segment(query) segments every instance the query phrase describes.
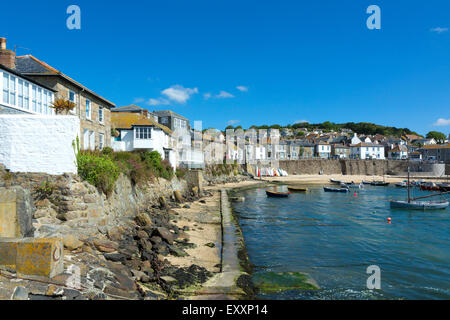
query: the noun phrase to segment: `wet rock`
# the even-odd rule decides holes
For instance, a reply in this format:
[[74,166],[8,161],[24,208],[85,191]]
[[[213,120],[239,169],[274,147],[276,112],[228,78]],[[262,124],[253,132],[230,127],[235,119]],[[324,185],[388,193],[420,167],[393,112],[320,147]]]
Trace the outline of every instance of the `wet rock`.
[[178,281],[177,280],[177,279],[174,278],[170,276],[161,276],[160,279],[164,281],[164,282],[168,284],[172,284]]
[[145,239],[149,238],[149,236],[147,232],[143,230],[139,230],[136,235],[137,237],[137,238],[141,239]]
[[120,253],[105,253],[104,255],[107,260],[115,262],[125,262],[126,260],[126,256]]
[[175,246],[171,245],[170,247],[169,245],[169,253],[175,256],[180,257],[188,256],[188,254],[182,249],[178,248]]
[[152,244],[149,240],[145,239],[140,239],[139,242],[139,244],[143,251],[147,251],[148,252],[152,250]]
[[173,244],[174,238],[172,234],[167,228],[163,227],[157,227],[154,233],[158,236],[159,236],[167,242],[167,243],[172,244]]

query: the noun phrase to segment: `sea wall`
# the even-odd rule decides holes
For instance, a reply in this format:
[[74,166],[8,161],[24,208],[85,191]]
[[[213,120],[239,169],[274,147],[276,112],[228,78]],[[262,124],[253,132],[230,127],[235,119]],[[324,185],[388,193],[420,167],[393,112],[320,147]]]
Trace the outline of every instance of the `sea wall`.
[[[293,160],[279,161],[279,167],[287,172],[291,175],[298,174],[319,174],[321,171],[325,174],[361,175],[381,175],[386,174],[395,175],[399,175],[407,171],[408,161],[394,160],[333,160],[307,159],[305,160]],[[412,168],[418,164],[411,164]]]

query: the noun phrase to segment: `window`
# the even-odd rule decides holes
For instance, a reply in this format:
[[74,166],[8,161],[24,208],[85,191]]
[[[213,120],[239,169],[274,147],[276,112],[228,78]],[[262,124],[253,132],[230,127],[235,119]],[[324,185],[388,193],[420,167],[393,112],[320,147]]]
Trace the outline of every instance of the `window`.
[[151,139],[151,128],[147,127],[136,127],[135,130],[135,138],[138,139]]
[[10,75],[6,73],[3,73],[3,102],[12,105],[16,105],[16,77]]
[[20,108],[24,108],[23,92],[24,88],[24,81],[21,79],[19,79],[18,82],[18,107]]
[[37,112],[42,113],[42,89],[40,88],[38,88],[37,93]]
[[89,146],[91,150],[94,150],[95,148],[95,135],[94,131],[89,131],[90,138],[89,141]]
[[37,112],[37,103],[36,99],[37,95],[37,87],[33,85],[32,88],[32,111]]
[[103,107],[99,106],[98,116],[98,120],[101,124],[102,123],[104,122],[103,111]]
[[23,105],[25,109],[29,110],[30,107],[29,102],[29,84],[28,82],[24,82],[23,91]]
[[[69,91],[69,101],[70,101],[76,105],[76,97],[75,92],[74,92],[70,90]],[[74,113],[76,112],[76,108],[74,108],[70,110],[70,113]]]
[[99,133],[99,148],[101,151],[104,147],[104,135],[103,133]]
[[86,119],[91,119],[91,101],[87,99],[86,100],[86,110],[85,108],[86,114]]

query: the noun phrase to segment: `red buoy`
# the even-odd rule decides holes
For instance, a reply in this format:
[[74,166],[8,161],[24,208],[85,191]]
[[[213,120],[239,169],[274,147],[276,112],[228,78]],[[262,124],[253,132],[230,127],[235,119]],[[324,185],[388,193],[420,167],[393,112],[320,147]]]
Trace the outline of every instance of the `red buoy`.
[[387,219],[388,223],[391,223],[391,218],[389,216]]

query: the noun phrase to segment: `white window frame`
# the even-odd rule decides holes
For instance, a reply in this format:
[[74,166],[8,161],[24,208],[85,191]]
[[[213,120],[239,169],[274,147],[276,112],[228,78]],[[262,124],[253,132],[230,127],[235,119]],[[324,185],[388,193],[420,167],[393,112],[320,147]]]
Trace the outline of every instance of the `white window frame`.
[[102,150],[104,147],[105,140],[104,137],[105,135],[103,133],[99,133],[99,150]]
[[98,121],[100,124],[104,124],[104,110],[103,106],[99,106],[98,113]]
[[151,131],[151,127],[135,127],[134,130],[134,138],[138,140],[150,140],[152,135]]
[[92,103],[89,99],[85,99],[85,113],[86,119],[91,120],[92,120]]

